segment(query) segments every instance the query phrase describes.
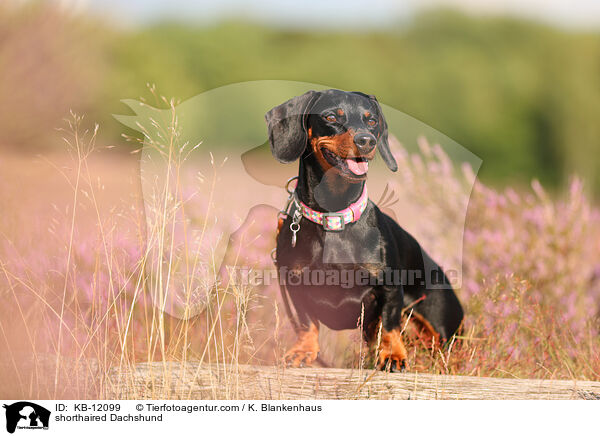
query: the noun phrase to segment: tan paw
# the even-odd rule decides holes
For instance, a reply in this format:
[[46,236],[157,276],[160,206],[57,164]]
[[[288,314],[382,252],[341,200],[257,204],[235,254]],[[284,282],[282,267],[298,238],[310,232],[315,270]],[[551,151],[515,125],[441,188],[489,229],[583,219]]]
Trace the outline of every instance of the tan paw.
[[319,354],[318,333],[318,329],[315,324],[311,324],[308,330],[301,332],[295,345],[285,354],[284,359],[286,366],[298,368],[296,367],[312,366],[312,364],[317,358]]
[[378,351],[377,368],[381,370],[393,372],[405,372],[408,368],[406,347],[405,348],[400,331],[396,329],[389,332],[385,331],[382,333],[380,345]]

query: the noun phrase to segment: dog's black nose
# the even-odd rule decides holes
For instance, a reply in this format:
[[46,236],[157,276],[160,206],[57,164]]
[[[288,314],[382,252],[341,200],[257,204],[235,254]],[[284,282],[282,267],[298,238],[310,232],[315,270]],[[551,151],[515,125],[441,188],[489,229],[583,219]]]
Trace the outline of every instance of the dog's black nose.
[[377,142],[376,137],[369,133],[359,133],[354,136],[354,142],[360,151],[364,153],[367,153],[373,150]]

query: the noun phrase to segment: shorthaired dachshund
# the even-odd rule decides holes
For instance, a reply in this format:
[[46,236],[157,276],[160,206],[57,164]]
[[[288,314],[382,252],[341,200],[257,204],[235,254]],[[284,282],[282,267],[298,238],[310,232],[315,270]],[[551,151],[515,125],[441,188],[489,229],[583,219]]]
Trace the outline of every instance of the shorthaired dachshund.
[[286,364],[296,367],[313,364],[319,353],[318,335],[320,322],[334,330],[363,328],[366,341],[377,346],[377,367],[402,372],[407,366],[407,353],[402,339],[403,309],[410,306],[412,319],[419,322],[440,343],[447,341],[460,327],[463,317],[463,310],[442,269],[432,260],[415,239],[368,199],[366,183],[368,167],[377,150],[391,171],[397,171],[398,167],[389,147],[387,122],[375,97],[358,92],[346,92],[332,89],[318,92],[310,91],[273,108],[266,115],[272,155],[280,162],[287,163],[300,159],[297,185],[277,236],[276,263],[297,314],[299,324],[298,341],[285,355]]

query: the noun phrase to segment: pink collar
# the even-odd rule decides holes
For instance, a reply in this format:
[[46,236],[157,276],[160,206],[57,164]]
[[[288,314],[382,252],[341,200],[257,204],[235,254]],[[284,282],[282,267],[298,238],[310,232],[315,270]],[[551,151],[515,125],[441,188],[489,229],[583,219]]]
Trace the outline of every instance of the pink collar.
[[346,208],[337,212],[319,212],[312,209],[298,199],[302,215],[309,220],[323,226],[324,230],[329,231],[340,231],[344,229],[346,224],[358,221],[366,208],[368,201],[368,196],[366,184],[365,184],[361,195],[358,200]]

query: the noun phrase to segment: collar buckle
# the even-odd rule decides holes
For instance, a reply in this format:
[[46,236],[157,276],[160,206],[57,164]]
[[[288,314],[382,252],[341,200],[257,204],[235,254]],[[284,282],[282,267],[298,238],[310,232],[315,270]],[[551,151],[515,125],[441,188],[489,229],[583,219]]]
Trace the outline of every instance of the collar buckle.
[[[322,225],[324,230],[338,232],[344,230],[345,226],[344,215],[343,213],[333,212],[326,213],[322,213]],[[329,219],[335,219],[339,219],[339,225],[334,224],[329,221]]]

